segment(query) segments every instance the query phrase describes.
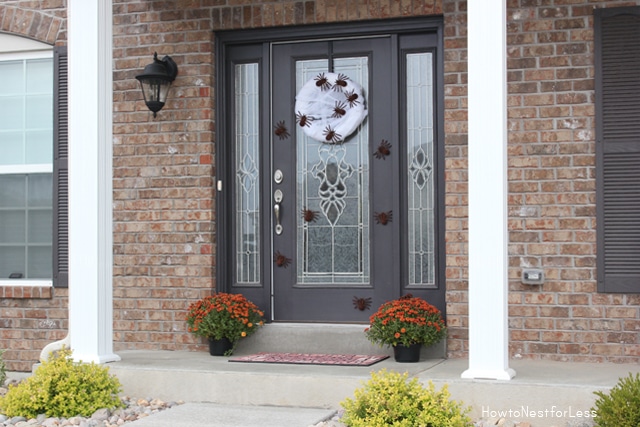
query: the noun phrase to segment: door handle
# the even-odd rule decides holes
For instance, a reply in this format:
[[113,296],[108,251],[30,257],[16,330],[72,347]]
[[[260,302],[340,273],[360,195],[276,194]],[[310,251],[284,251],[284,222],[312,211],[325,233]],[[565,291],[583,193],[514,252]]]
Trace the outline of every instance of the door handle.
[[279,189],[274,192],[274,201],[275,201],[273,209],[274,209],[274,214],[276,222],[275,233],[278,235],[282,234],[283,228],[280,221],[281,203],[283,197],[283,192]]

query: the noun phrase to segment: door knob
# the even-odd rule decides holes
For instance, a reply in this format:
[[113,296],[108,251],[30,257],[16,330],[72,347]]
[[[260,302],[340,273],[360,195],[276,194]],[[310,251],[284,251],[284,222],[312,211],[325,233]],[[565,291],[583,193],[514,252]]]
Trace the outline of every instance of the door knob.
[[275,233],[278,235],[282,234],[283,230],[280,220],[281,202],[283,198],[283,192],[279,189],[274,192],[274,214],[276,222]]
[[279,169],[277,169],[274,173],[274,178],[273,178],[275,183],[278,184],[282,183],[284,177],[282,171]]

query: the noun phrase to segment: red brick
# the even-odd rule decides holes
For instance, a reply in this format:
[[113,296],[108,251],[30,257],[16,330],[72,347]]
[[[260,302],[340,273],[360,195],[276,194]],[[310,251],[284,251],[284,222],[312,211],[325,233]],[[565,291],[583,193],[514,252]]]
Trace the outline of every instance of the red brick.
[[591,347],[591,352],[597,354],[606,356],[623,355],[624,353],[624,346],[620,344],[593,344]]
[[574,334],[570,332],[564,332],[544,331],[541,333],[542,341],[545,342],[572,342],[574,339]]
[[606,311],[606,318],[621,318],[634,319],[638,318],[638,307],[609,307]]
[[510,335],[510,339],[514,341],[540,341],[540,332],[536,331],[519,331],[511,331]]

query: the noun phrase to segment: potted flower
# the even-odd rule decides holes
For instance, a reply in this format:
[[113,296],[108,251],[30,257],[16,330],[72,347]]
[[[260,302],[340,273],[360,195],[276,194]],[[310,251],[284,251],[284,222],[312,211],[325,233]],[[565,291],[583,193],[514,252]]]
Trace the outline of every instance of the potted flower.
[[393,346],[396,361],[403,362],[418,362],[422,345],[429,346],[440,342],[446,335],[446,326],[439,310],[421,298],[408,294],[398,299],[384,303],[370,318],[370,326],[364,330],[369,341],[383,345]]
[[212,296],[208,296],[193,303],[189,307],[186,319],[189,331],[195,335],[208,338],[211,355],[231,355],[240,339],[252,335],[263,323],[264,313],[253,303],[240,294],[217,293]]

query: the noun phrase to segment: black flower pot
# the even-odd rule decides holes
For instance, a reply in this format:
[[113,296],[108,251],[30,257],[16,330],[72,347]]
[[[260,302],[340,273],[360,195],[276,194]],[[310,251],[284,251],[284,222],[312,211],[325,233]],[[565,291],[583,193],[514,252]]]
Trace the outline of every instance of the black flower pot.
[[406,346],[399,344],[393,347],[394,351],[394,357],[396,362],[403,363],[414,363],[420,361],[420,352],[422,347],[422,343],[419,343]]
[[208,339],[209,345],[209,349],[210,355],[215,356],[223,356],[233,348],[233,343],[227,338],[223,337],[222,339],[216,339],[210,338]]

